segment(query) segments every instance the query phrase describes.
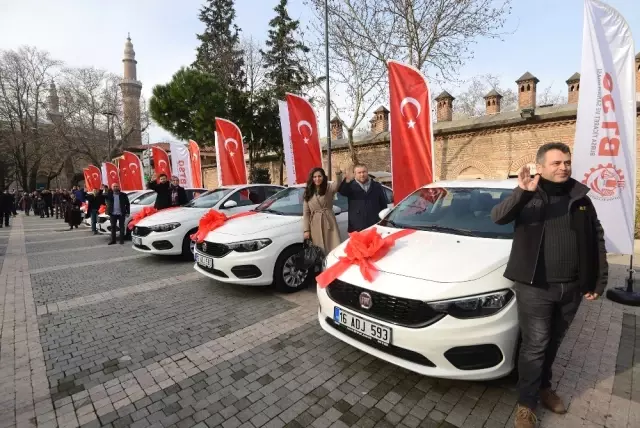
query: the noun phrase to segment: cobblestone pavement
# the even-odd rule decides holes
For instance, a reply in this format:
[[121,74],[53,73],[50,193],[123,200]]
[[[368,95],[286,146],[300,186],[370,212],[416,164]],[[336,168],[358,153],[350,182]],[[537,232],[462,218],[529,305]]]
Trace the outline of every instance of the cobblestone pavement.
[[[106,246],[106,236],[93,237],[87,229],[67,231],[60,220],[17,217],[10,228],[0,230],[0,427],[147,427],[347,427],[511,427],[516,398],[514,379],[486,382],[447,381],[423,377],[371,357],[326,335],[317,324],[315,293],[311,290],[285,296],[266,289],[223,286],[195,274],[190,263],[174,259],[141,256],[128,246]],[[541,427],[640,427],[640,311],[602,300],[583,304],[560,349],[554,373],[557,390],[570,404],[568,413],[560,417],[540,409]],[[611,284],[622,284],[627,257],[611,257]]]

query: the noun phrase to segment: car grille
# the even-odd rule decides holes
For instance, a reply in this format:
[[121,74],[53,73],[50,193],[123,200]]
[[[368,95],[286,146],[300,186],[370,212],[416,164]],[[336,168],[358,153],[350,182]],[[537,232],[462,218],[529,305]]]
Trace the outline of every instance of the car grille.
[[[358,312],[383,321],[411,328],[421,328],[436,322],[446,315],[435,311],[422,301],[397,297],[358,287],[339,280],[336,280],[328,286],[327,291],[330,298],[337,303]],[[371,309],[363,309],[360,305],[359,300],[361,292],[366,292],[371,296],[372,304]]]
[[136,226],[135,228],[134,226],[134,235],[143,237],[149,235],[152,231],[150,228],[146,227],[140,227]]
[[210,255],[217,258],[220,258],[225,256],[231,252],[231,249],[227,245],[205,241],[206,242],[195,244],[198,251],[204,254]]

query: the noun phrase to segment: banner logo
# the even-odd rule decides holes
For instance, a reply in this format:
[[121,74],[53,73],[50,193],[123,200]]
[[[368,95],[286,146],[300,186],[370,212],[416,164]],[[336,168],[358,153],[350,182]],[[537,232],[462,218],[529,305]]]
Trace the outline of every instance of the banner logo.
[[610,163],[606,165],[600,164],[595,168],[590,168],[589,172],[584,174],[583,184],[587,185],[593,193],[593,198],[599,200],[606,201],[620,198],[619,189],[623,189],[625,186],[625,182],[624,175],[621,169],[616,168],[616,166]]

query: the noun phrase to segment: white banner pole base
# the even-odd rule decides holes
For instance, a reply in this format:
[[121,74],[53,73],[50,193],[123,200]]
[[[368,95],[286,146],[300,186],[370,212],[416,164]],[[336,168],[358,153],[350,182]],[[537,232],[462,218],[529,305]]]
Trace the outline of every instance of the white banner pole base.
[[635,271],[633,268],[633,255],[631,255],[629,269],[628,268],[629,275],[626,281],[627,283],[626,287],[618,287],[607,290],[606,295],[607,299],[620,304],[631,306],[640,306],[640,292],[634,291],[634,275]]

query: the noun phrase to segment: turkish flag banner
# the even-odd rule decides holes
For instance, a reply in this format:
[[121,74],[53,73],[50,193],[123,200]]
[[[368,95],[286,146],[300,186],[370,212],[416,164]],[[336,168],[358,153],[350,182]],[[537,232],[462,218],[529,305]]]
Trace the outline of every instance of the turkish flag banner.
[[[95,189],[101,189],[102,185],[102,174],[101,169],[93,165],[89,165],[86,169],[87,169],[89,182],[92,190]],[[85,183],[87,183],[86,176],[85,177]]]
[[128,169],[126,163],[123,162],[122,158],[119,158],[117,163],[118,171],[119,171],[119,175],[121,190],[126,191],[134,190],[130,181],[130,174]]
[[295,181],[288,180],[290,184],[305,183],[312,168],[322,167],[322,154],[320,146],[319,135],[316,115],[313,107],[308,100],[293,94],[286,94],[286,100],[288,113],[289,131],[288,135],[290,142],[284,141],[285,150],[291,150],[290,155]]
[[120,177],[119,172],[117,166],[110,162],[106,162],[102,165],[104,165],[106,171],[107,181],[107,186],[111,189],[114,184],[120,184]]
[[232,122],[225,119],[215,118],[216,132],[216,139],[215,143],[217,164],[218,182],[219,186],[228,185],[235,185],[248,184],[242,135],[240,129]]
[[392,180],[394,193],[394,204],[398,203],[416,189],[432,182],[434,178],[434,152],[432,114],[430,93],[427,81],[420,71],[407,65],[394,61],[388,61],[390,93],[391,163]]
[[89,168],[84,168],[83,171],[84,179],[84,183],[85,181],[84,187],[87,192],[91,192],[93,189],[91,181],[90,172]]
[[157,177],[158,183],[160,174],[165,174],[169,180],[171,177],[171,166],[168,154],[161,148],[153,145],[152,150],[152,157],[154,165],[154,171]]
[[127,170],[128,178],[131,188],[130,190],[141,190],[145,189],[144,175],[142,163],[140,159],[137,155],[133,153],[128,151],[124,151],[120,164],[121,168],[126,166]]
[[194,188],[203,188],[203,182],[201,164],[201,160],[200,149],[198,143],[193,140],[189,140],[189,149],[191,166],[192,184]]

